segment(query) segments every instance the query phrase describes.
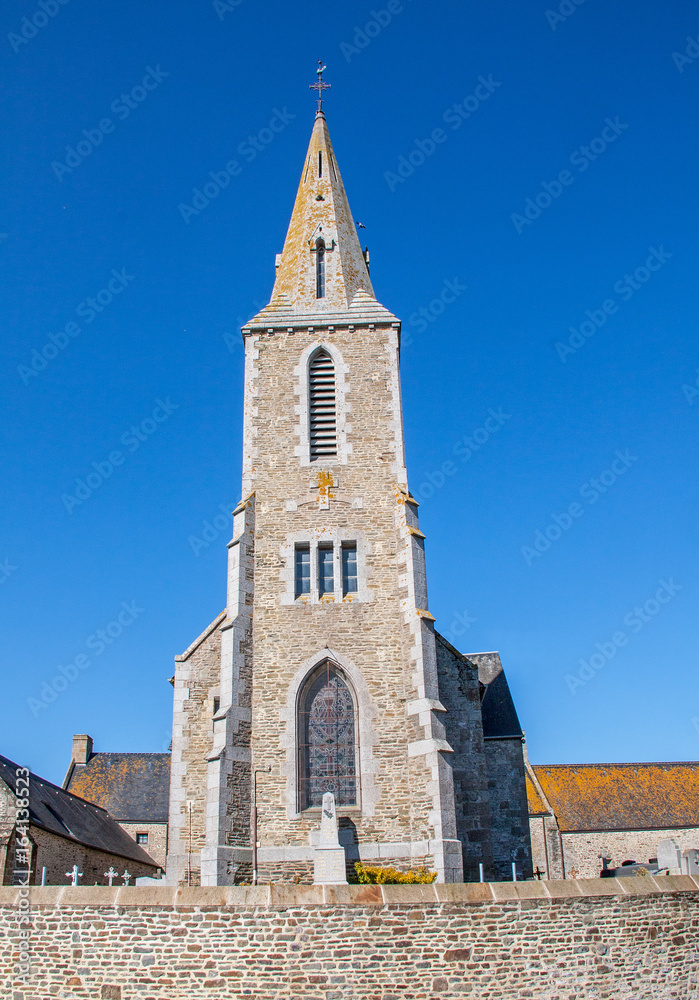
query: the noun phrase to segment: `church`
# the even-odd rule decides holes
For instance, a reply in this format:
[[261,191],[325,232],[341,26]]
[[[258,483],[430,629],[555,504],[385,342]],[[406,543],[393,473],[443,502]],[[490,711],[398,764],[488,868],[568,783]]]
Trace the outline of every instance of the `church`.
[[[229,543],[226,607],[176,660],[166,879],[169,884],[231,885],[251,881],[311,882],[323,793],[333,792],[349,873],[356,861],[435,870],[440,883],[473,879],[531,878],[532,870],[522,732],[498,653],[461,654],[437,632],[428,606],[425,541],[406,472],[399,373],[401,322],[376,298],[331,141],[320,99],[269,304],[241,329],[245,347],[242,499],[233,512],[233,537]],[[316,86],[322,99],[322,68]]]

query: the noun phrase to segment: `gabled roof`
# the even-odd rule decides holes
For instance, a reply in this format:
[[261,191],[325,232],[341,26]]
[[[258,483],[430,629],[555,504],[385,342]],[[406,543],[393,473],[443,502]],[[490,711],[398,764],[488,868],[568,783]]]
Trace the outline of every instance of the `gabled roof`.
[[205,640],[226,617],[226,609],[224,609],[204,630],[190,645],[182,654],[178,654],[174,658],[176,662],[186,661],[189,657]]
[[527,772],[525,776],[526,782],[526,790],[529,816],[536,816],[549,815],[549,812],[529,774]]
[[66,787],[72,792],[108,811],[119,822],[168,823],[170,772],[171,753],[108,753],[100,752],[92,755],[86,764],[74,764]]
[[[592,764],[574,765],[534,765],[533,770],[552,808],[561,832],[609,830],[673,829],[699,827],[699,762],[670,762],[666,763]],[[530,816],[537,807],[536,797],[530,797],[528,788]]]
[[484,689],[481,706],[483,725],[483,734],[485,739],[505,738],[521,738],[523,733],[498,652],[487,652],[475,654],[467,654],[467,659],[476,664],[480,683]]
[[[84,845],[131,860],[156,867],[156,863],[119,825],[105,810],[31,773],[29,779],[29,804],[30,824]],[[0,755],[0,778],[14,794],[19,765]]]
[[481,692],[481,713],[484,739],[522,739],[524,735],[518,717],[498,652],[488,652],[473,654],[463,654],[447,640],[435,629],[435,639],[471,670],[476,671]]

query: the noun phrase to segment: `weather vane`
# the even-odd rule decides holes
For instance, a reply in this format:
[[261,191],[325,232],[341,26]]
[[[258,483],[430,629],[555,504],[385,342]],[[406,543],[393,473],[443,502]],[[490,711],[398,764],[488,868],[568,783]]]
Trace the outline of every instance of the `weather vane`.
[[323,99],[322,94],[325,89],[328,89],[332,86],[322,80],[322,75],[327,67],[319,59],[317,72],[318,80],[316,83],[309,85],[309,89],[316,89],[318,93],[317,103],[318,101],[318,112],[322,112]]

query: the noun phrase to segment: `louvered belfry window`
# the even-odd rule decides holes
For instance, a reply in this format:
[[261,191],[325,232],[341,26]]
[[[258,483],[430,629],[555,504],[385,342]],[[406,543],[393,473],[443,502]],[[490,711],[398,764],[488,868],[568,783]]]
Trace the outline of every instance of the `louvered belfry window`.
[[311,358],[309,369],[310,457],[311,461],[335,457],[337,452],[336,401],[334,364],[329,353],[320,347]]

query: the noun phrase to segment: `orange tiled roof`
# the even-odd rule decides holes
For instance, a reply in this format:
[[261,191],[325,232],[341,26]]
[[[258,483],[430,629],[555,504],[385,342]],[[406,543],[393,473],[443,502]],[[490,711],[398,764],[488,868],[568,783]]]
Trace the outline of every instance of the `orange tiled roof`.
[[526,784],[526,788],[529,816],[547,815],[549,811],[546,807],[529,775],[525,774]]
[[[699,762],[557,765],[534,765],[535,774],[555,814],[561,831],[625,830],[699,827]],[[528,795],[531,815],[533,801]]]

